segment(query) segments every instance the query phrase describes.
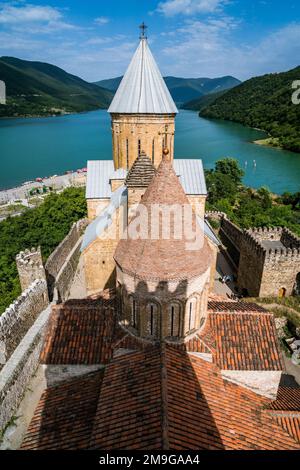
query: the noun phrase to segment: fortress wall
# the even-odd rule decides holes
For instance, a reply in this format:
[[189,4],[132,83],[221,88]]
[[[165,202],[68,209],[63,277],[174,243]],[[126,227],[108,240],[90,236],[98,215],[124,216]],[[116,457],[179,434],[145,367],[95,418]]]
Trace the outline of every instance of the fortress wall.
[[5,364],[11,355],[34,322],[39,314],[44,310],[49,303],[47,288],[47,284],[45,280],[36,280],[31,285],[31,286],[22,293],[15,302],[10,305],[0,317],[0,370],[2,365]]
[[221,222],[221,226],[220,235],[222,238],[222,233],[226,235],[226,237],[230,239],[231,241],[235,246],[238,251],[240,251],[243,238],[243,230],[226,218],[222,218]]
[[52,297],[53,290],[56,279],[70,253],[71,253],[81,236],[84,230],[88,223],[88,219],[82,219],[75,223],[74,223],[69,233],[53,252],[48,259],[45,266],[48,284],[50,297]]
[[257,240],[262,241],[280,241],[282,236],[283,231],[282,227],[260,227],[258,228],[252,228],[246,231],[251,235],[251,236]]
[[288,248],[300,248],[300,238],[298,237],[289,230],[290,229],[284,228],[282,232],[281,242]]
[[80,250],[81,248],[82,238],[79,239],[69,255],[65,261],[63,266],[56,278],[55,283],[55,288],[57,292],[58,301],[63,302],[67,300],[70,290],[73,281],[76,273],[81,252]]
[[5,428],[15,415],[26,390],[30,381],[37,369],[39,362],[40,353],[43,343],[45,327],[51,311],[50,304],[39,316],[35,322],[28,331],[8,361],[0,372],[0,431],[5,429]]
[[249,295],[255,297],[259,296],[260,292],[260,287],[262,276],[266,253],[266,250],[260,245],[259,241],[255,239],[249,231],[244,232],[241,246],[239,267],[238,272],[238,286],[240,290],[246,289]]
[[279,292],[281,288],[287,289],[285,295],[288,296],[292,295],[296,284],[296,278],[300,270],[300,249],[293,248],[295,249],[285,249],[267,252],[264,267],[261,282],[260,293],[258,294],[262,297],[275,297],[279,295]]

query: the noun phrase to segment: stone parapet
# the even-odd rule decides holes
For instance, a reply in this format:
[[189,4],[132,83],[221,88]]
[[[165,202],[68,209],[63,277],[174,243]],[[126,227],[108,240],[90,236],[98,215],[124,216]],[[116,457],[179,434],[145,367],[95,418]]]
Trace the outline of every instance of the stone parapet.
[[15,302],[10,305],[0,317],[0,369],[2,364],[5,364],[24,336],[42,310],[44,310],[49,303],[47,287],[47,284],[45,280],[35,280],[16,300]]

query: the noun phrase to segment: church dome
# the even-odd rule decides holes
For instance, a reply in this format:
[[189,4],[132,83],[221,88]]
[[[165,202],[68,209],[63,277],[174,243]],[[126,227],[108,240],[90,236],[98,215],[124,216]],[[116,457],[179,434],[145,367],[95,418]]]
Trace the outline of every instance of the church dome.
[[[125,237],[119,241],[114,258],[117,264],[122,271],[140,280],[167,281],[177,281],[189,279],[200,275],[207,271],[211,264],[212,256],[210,248],[194,212],[192,210],[186,195],[173,168],[172,162],[165,155],[145,193],[138,208],[125,233]],[[133,230],[138,224],[138,218],[145,213],[145,208],[148,216],[143,228],[143,237],[137,238],[132,236]],[[187,223],[199,242],[195,245],[191,244],[191,237],[186,235],[186,227]],[[165,209],[165,217],[154,218],[153,210],[156,206]],[[181,218],[180,223],[182,227],[182,237],[173,237],[178,227],[178,213]],[[170,231],[168,238],[165,231],[166,216],[169,212],[170,216],[168,222]],[[189,208],[190,217],[183,220],[186,208]],[[157,231],[153,237],[153,229]]]

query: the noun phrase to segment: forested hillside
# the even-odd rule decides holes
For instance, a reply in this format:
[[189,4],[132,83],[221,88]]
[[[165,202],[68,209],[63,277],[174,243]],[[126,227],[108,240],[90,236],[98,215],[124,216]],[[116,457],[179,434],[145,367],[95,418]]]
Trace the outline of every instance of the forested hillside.
[[292,83],[296,80],[300,80],[300,66],[287,72],[266,75],[253,78],[239,85],[218,98],[211,104],[200,111],[201,117],[223,119],[238,122],[247,126],[259,128],[268,132],[273,137],[277,139],[278,144],[285,148],[293,151],[300,152],[300,105],[296,105],[292,103]]
[[86,204],[84,188],[68,188],[60,194],[50,194],[41,205],[34,209],[29,209],[20,216],[12,217],[0,222],[0,244],[1,248],[0,257],[0,315],[18,296],[21,292],[15,259],[17,253],[27,248],[41,246],[44,262],[68,233],[73,223],[86,216]]
[[0,79],[6,83],[7,105],[0,105],[0,117],[37,116],[57,115],[69,112],[79,112],[93,110],[99,108],[107,108],[111,100],[113,95],[110,91],[90,83],[86,82],[78,77],[74,76],[55,66],[46,63],[26,61],[11,57],[0,57]]

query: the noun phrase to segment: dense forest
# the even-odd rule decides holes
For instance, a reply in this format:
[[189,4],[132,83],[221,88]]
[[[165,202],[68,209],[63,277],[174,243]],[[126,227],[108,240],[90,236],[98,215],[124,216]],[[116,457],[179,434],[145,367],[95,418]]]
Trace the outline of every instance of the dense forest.
[[87,82],[77,77],[66,72],[58,67],[46,63],[26,61],[11,57],[0,57],[0,80],[4,81],[6,85],[7,105],[0,105],[0,117],[37,116],[59,115],[64,113],[88,111],[100,108],[107,108],[111,100],[113,95],[110,91],[93,84]]
[[275,196],[265,187],[255,190],[246,186],[241,182],[245,172],[239,167],[238,162],[234,159],[227,158],[217,162],[214,169],[206,171],[206,179],[208,190],[208,197],[206,210],[216,210],[225,212],[232,221],[242,228],[284,226],[288,227],[300,237],[300,191],[294,194],[286,193],[280,196]]
[[209,94],[199,97],[196,99],[190,101],[185,103],[182,105],[182,109],[192,110],[196,111],[200,111],[216,101],[216,99],[224,95],[229,90],[221,90],[223,91],[209,93]]
[[266,131],[273,137],[277,139],[278,144],[284,148],[294,151],[300,152],[300,105],[292,104],[292,95],[295,90],[292,89],[292,83],[297,80],[300,80],[300,66],[285,73],[269,74],[264,76],[253,78],[239,85],[218,98],[211,104],[200,111],[201,117],[223,119],[238,122],[244,125],[261,129]]
[[19,281],[15,260],[16,254],[22,250],[33,247],[41,246],[44,262],[67,234],[74,222],[86,216],[86,204],[84,190],[83,188],[68,188],[60,194],[52,194],[46,197],[43,203],[38,207],[34,209],[29,209],[21,215],[16,217],[10,217],[0,223],[0,244],[1,248],[0,259],[0,313],[15,300],[21,291]]

